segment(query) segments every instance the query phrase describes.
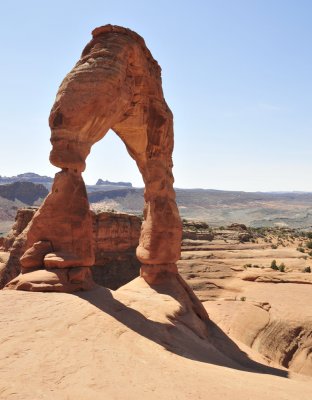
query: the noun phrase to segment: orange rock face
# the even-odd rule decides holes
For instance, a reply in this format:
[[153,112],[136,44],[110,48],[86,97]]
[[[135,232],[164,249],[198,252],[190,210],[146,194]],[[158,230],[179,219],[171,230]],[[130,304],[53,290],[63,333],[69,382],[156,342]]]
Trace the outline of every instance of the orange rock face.
[[[135,251],[139,241],[141,226],[141,220],[137,216],[123,213],[103,212],[97,213],[91,212],[92,217],[93,239],[93,245],[95,257],[94,265],[91,267],[93,279],[98,284],[114,290],[127,283],[131,280],[139,276],[140,268],[140,264],[135,255]],[[5,247],[2,248],[8,255],[7,260],[0,268],[0,290],[11,280],[17,277],[22,269],[25,274],[36,268],[36,265],[46,265],[49,259],[53,261],[53,250],[50,241],[43,241],[37,242],[25,252],[27,237],[27,232],[30,226],[27,226],[36,211],[34,208],[30,209],[25,208],[17,211],[16,222],[8,236],[4,238]]]
[[7,237],[3,238],[3,250],[5,251],[9,251],[14,242],[18,236],[22,233],[29,223],[33,217],[35,210],[35,208],[24,208],[22,209],[18,209],[17,212],[14,225],[13,225],[11,230],[8,234]]
[[92,272],[95,282],[101,285],[114,290],[127,283],[138,276],[140,271],[140,264],[135,254],[135,250],[139,242],[141,227],[141,222],[139,217],[132,215],[120,213],[102,212],[97,214],[93,214],[93,228],[95,256],[95,263],[92,268]]
[[[172,170],[173,130],[173,116],[164,98],[162,90],[160,67],[154,59],[140,36],[128,29],[107,25],[96,29],[92,32],[93,38],[83,51],[80,59],[72,70],[65,78],[60,87],[50,114],[51,141],[52,145],[50,160],[52,164],[62,169],[56,176],[51,192],[34,217],[28,232],[27,241],[27,255],[31,254],[31,267],[52,269],[82,267],[88,268],[94,264],[92,221],[84,183],[81,174],[86,166],[86,160],[93,144],[102,139],[110,128],[123,140],[131,157],[135,160],[145,183],[145,199],[144,216],[137,254],[144,270],[143,276],[148,280],[149,269],[143,266],[161,266],[161,276],[165,276],[164,271],[168,265],[168,273],[176,274],[176,268],[172,267],[180,257],[180,248],[182,227],[175,199]],[[51,242],[52,251],[42,255],[42,246],[38,246],[37,242]],[[153,274],[153,281],[158,281]]]
[[102,258],[113,252],[114,254],[131,251],[138,245],[141,227],[141,223],[140,218],[134,215],[122,213],[104,212],[93,214],[93,225],[94,245],[96,257],[95,265],[102,265],[103,263]]
[[[27,236],[27,248],[32,247],[36,241],[49,241],[52,246],[52,253],[66,253],[68,260],[76,259],[75,266],[92,266],[94,263],[94,255],[92,239],[92,218],[87,197],[85,186],[81,174],[74,171],[65,169],[56,174],[51,192],[46,199],[33,218]],[[63,265],[67,260],[62,261],[61,258],[58,266],[63,269]],[[40,268],[43,266],[41,262],[37,267]]]

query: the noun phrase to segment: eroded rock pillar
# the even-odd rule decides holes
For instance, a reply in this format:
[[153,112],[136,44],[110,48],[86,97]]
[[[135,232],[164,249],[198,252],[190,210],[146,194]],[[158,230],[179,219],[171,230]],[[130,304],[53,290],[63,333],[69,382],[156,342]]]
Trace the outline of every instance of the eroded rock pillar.
[[175,199],[175,192],[173,188],[172,162],[171,153],[172,146],[167,146],[166,153],[156,154],[153,157],[153,151],[151,151],[151,158],[147,158],[146,165],[142,169],[142,173],[145,184],[144,199],[145,197],[144,216],[139,244],[137,251],[137,256],[142,264],[141,271],[141,276],[145,278],[149,283],[157,283],[162,281],[167,274],[178,273],[176,263],[180,257],[182,230],[181,221]]
[[64,169],[56,174],[51,192],[32,219],[27,235],[26,251],[20,259],[23,277],[18,277],[10,283],[9,287],[25,290],[38,291],[59,291],[72,292],[83,289],[89,289],[94,285],[90,268],[94,263],[94,250],[92,228],[92,220],[85,185],[80,172],[72,169]]

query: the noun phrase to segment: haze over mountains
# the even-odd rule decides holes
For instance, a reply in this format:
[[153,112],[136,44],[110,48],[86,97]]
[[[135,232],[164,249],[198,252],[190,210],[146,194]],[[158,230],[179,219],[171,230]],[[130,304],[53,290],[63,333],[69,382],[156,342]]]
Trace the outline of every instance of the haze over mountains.
[[[176,188],[177,202],[181,217],[187,219],[202,220],[213,226],[220,226],[238,222],[254,227],[267,226],[286,226],[294,228],[309,229],[312,225],[312,192],[258,192],[228,191],[208,189],[184,189]],[[4,232],[13,222],[17,208],[25,206],[39,205],[52,186],[53,178],[29,172],[11,177],[0,176],[0,232]],[[143,194],[145,189],[133,187],[130,182],[113,182],[99,178],[95,185],[86,185],[89,199],[93,209],[98,210],[112,209],[119,211],[141,214],[143,209],[144,201]]]

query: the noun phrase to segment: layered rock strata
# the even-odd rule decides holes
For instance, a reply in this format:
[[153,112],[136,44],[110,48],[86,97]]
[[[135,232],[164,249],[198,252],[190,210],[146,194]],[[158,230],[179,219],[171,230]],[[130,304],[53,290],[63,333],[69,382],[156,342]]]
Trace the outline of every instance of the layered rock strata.
[[102,212],[97,214],[93,213],[93,231],[95,255],[95,262],[91,269],[92,269],[93,278],[96,283],[114,290],[127,283],[139,275],[140,265],[135,253],[139,240],[141,228],[141,221],[139,217],[132,215],[120,213]]
[[[92,220],[92,229],[95,260],[91,270],[94,281],[98,284],[114,290],[127,283],[139,275],[140,268],[140,264],[136,257],[135,251],[139,241],[141,226],[141,219],[137,216],[123,213],[103,212],[97,213],[91,212]],[[0,289],[4,287],[9,281],[17,277],[21,271],[21,266],[20,257],[25,267],[31,268],[38,258],[42,260],[46,253],[50,251],[50,241],[44,241],[37,242],[25,252],[27,237],[28,225],[37,210],[34,208],[26,208],[18,210],[15,223],[7,237],[4,240],[4,245],[1,249],[6,260],[0,267]]]

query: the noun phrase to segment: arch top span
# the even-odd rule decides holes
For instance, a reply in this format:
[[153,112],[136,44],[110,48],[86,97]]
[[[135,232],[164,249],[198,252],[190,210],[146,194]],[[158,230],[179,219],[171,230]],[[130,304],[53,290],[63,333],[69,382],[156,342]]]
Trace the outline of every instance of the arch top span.
[[[101,26],[94,29],[91,33],[93,38],[95,38],[103,34],[108,33],[112,33],[128,35],[129,36],[140,45],[145,55],[150,61],[158,71],[159,75],[161,74],[161,68],[158,63],[153,57],[150,51],[147,47],[144,38],[134,31],[131,30],[131,29],[116,25],[106,24],[108,25]],[[83,52],[82,55],[83,57]]]
[[173,186],[172,164],[173,139],[173,115],[164,98],[161,80],[161,69],[146,46],[143,38],[129,29],[117,26],[107,25],[93,29],[91,41],[85,47],[79,60],[60,85],[49,119],[52,149],[50,155],[50,163],[62,169],[55,178],[52,190],[36,214],[30,226],[27,239],[27,250],[21,260],[24,272],[44,267],[50,269],[80,268],[84,271],[94,263],[92,239],[92,224],[85,187],[81,174],[86,166],[86,159],[90,152],[93,144],[102,139],[111,127],[125,144],[130,155],[136,162],[145,183],[145,197],[144,215],[137,255],[142,265],[142,275],[147,282],[156,283],[177,272],[176,263],[180,256],[182,229]]
[[[126,143],[130,153],[145,153],[150,143],[160,141],[162,136],[156,131],[168,120],[172,120],[172,114],[165,101],[162,89],[160,68],[147,48],[143,39],[130,29],[109,25],[94,29],[92,40],[88,43],[83,51],[80,59],[62,82],[50,114],[49,122],[51,130],[51,142],[53,147],[50,156],[50,160],[53,165],[62,168],[69,167],[81,171],[85,170],[85,161],[93,144],[102,138],[110,128],[114,129]],[[169,146],[174,146],[167,140]]]

